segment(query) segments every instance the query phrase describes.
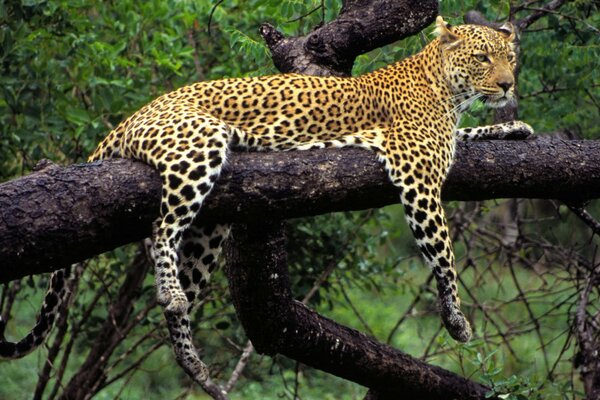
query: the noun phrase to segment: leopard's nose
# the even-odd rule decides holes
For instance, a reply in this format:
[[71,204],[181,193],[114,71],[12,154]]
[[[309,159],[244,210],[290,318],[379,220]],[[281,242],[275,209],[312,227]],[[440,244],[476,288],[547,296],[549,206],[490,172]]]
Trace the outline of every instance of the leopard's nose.
[[513,82],[512,81],[504,80],[506,81],[501,81],[497,82],[497,86],[498,86],[503,89],[505,93],[513,86]]

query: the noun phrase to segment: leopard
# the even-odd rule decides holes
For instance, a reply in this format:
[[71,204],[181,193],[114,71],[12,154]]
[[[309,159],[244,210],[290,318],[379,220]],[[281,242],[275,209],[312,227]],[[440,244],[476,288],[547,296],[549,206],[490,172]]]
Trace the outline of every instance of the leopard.
[[[311,150],[334,147],[363,147],[375,153],[399,195],[406,220],[424,260],[437,281],[439,314],[450,336],[460,342],[469,342],[473,333],[470,323],[461,309],[452,241],[441,199],[442,187],[453,161],[457,140],[525,139],[534,132],[530,126],[521,120],[472,128],[458,128],[461,117],[476,100],[492,108],[503,107],[515,101],[516,29],[508,22],[497,28],[468,24],[452,26],[439,15],[435,24],[435,38],[417,54],[369,73],[351,77],[309,76],[293,73],[198,82],[160,96],[120,123],[98,146],[88,160],[92,163],[118,157],[143,161],[158,170],[162,183],[160,215],[154,225],[149,253],[154,264],[157,300],[163,309],[177,362],[193,380],[203,385],[210,381],[209,369],[200,358],[192,340],[190,312],[217,267],[224,241],[229,237],[229,224],[206,224],[197,216],[205,200],[215,185],[232,151],[242,150],[265,151]],[[54,273],[34,329],[18,343],[4,341],[4,321],[0,321],[0,357],[18,358],[32,351],[49,333],[69,275],[62,270]]]

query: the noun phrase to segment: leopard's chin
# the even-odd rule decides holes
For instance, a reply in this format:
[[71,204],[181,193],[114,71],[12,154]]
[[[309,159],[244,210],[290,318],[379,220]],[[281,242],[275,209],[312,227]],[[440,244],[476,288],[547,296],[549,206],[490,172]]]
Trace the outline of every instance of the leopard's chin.
[[512,97],[508,97],[505,95],[499,97],[497,96],[485,96],[481,99],[483,103],[487,106],[491,108],[499,108],[504,107],[510,103],[511,103],[512,99]]

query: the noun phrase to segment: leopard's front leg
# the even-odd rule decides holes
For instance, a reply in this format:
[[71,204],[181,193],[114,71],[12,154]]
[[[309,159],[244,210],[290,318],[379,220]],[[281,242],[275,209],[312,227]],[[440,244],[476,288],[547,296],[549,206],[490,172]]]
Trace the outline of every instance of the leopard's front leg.
[[514,140],[525,139],[535,132],[529,124],[517,120],[504,123],[484,126],[465,128],[457,129],[455,132],[455,137],[460,140],[468,141],[483,140],[505,140],[503,139]]
[[460,301],[457,291],[457,276],[452,244],[444,211],[441,204],[441,188],[449,160],[437,154],[432,154],[426,143],[420,142],[407,145],[392,136],[386,144],[385,165],[392,183],[399,188],[401,201],[404,206],[406,219],[424,259],[433,272],[437,282],[440,311],[443,322],[451,336],[458,341],[465,342],[470,341],[472,334],[471,326],[460,308]]

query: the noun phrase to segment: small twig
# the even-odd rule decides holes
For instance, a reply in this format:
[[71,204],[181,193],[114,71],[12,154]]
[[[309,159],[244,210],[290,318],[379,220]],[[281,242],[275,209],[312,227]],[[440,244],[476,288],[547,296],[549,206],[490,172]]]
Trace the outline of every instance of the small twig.
[[311,288],[304,297],[302,301],[303,304],[306,305],[318,291],[319,289],[332,273],[337,265],[337,262],[330,262],[326,269],[322,273]]
[[[102,385],[98,388],[98,392],[111,384],[127,375],[130,371],[135,370],[153,353],[159,348],[164,345],[164,341],[158,341],[147,351],[137,360],[130,365],[122,371],[117,374],[107,381]],[[146,340],[155,329],[148,334],[143,336],[136,344],[141,343]],[[126,353],[127,355],[136,347],[132,345],[131,351]],[[118,393],[120,393],[126,385],[124,384]],[[110,367],[106,371],[107,375],[109,373]],[[132,373],[128,380],[131,379]],[[120,396],[116,396],[117,399]]]
[[[153,336],[156,331],[157,331],[158,327],[155,327],[145,334],[140,338],[115,360],[112,365],[108,366],[105,371],[106,376],[114,369],[115,369],[118,364],[124,360],[128,359],[131,353],[140,345],[145,341]],[[113,377],[104,384],[102,388],[107,386],[117,379]],[[163,326],[167,324],[164,321],[159,325]],[[163,340],[160,342],[164,344]]]
[[[553,0],[544,7],[535,9],[535,12],[528,15],[519,20],[515,21],[516,24],[521,31],[523,30],[547,14],[561,7],[567,0]],[[532,8],[526,7],[527,10]]]
[[421,357],[422,360],[426,360],[428,356],[429,357],[432,346],[433,347],[436,342],[437,337],[441,334],[440,333],[444,327],[442,323],[440,323],[437,330],[436,331],[431,337],[426,347],[422,356]]
[[482,312],[484,316],[496,329],[497,333],[501,338],[503,343],[505,344],[509,351],[516,360],[521,361],[521,360],[517,355],[515,351],[511,345],[509,339],[509,334],[505,333],[494,316],[492,316],[482,304],[480,304],[475,295],[469,288],[467,285],[465,285],[460,276],[458,278],[462,285],[463,289],[474,302],[474,307],[476,307]]
[[320,9],[323,9],[324,11],[323,3],[322,3],[316,7],[308,12],[300,16],[287,21],[286,22],[286,23],[290,23],[298,21],[312,14]]
[[376,336],[370,327],[364,319],[349,297],[341,281],[340,280],[339,285],[340,289],[343,296],[355,315],[359,320],[370,336],[375,337],[377,337]]
[[583,205],[576,205],[568,203],[565,203],[570,210],[578,217],[589,227],[590,227],[595,235],[600,235],[600,221],[596,220],[584,207]]
[[117,392],[115,396],[116,399],[121,398],[123,392],[133,377],[135,372],[134,370],[134,373],[133,373],[128,376],[127,377]]
[[195,382],[193,382],[187,386],[183,392],[173,399],[174,400],[184,400],[188,398],[191,392],[192,393],[193,392],[196,386]]
[[295,372],[294,387],[293,400],[300,400],[300,396],[298,394],[299,384],[300,366],[300,362],[296,361],[295,366]]
[[[17,295],[20,290],[21,286],[21,281],[19,280],[11,284],[7,283],[3,285],[3,292],[2,301],[0,307],[0,311],[2,312],[1,317],[4,322],[8,321],[10,316],[11,311],[15,301]],[[3,332],[0,332],[0,339],[2,339]]]
[[599,111],[600,111],[600,102],[596,100],[596,99],[593,94],[590,90],[590,87],[595,87],[600,86],[600,85],[591,85],[585,88],[585,92],[588,96],[590,99],[590,100]]
[[[553,94],[559,92],[568,91],[572,91],[579,90],[579,88],[573,87],[545,87],[543,89],[524,94],[520,93],[519,95],[520,99],[525,99],[540,96],[538,95]],[[592,84],[588,86],[592,88],[600,87],[600,84]]]
[[399,328],[401,324],[405,321],[412,312],[418,302],[420,302],[422,296],[428,289],[433,279],[433,275],[434,274],[430,273],[428,279],[424,284],[420,286],[419,290],[415,296],[414,296],[413,300],[407,309],[398,320],[388,335],[385,343],[390,344],[396,332]]
[[[533,4],[541,2],[541,0],[532,0],[528,1],[523,3],[524,4],[516,5],[511,7],[510,14],[511,16],[518,12],[523,10],[524,9],[533,5]],[[514,18],[510,18],[508,19],[512,19]]]
[[232,373],[230,378],[226,384],[223,388],[227,393],[231,392],[231,391],[239,379],[250,358],[251,354],[255,351],[251,341],[247,341],[246,345],[238,362]]
[[157,306],[156,298],[152,298],[148,303],[144,309],[137,314],[135,318],[134,318],[123,328],[121,333],[124,336],[128,335],[131,330],[140,323],[143,319],[147,317],[148,313]]
[[522,288],[518,281],[511,258],[509,256],[508,260],[509,267],[509,271],[513,280],[515,287],[519,293],[519,297],[522,301],[525,306],[530,318],[534,325],[536,333],[538,337],[542,351],[545,365],[548,376],[548,379],[552,380],[552,376],[550,374],[550,368],[546,346],[543,337],[541,333],[539,319],[536,317]]
[[[543,17],[546,14],[552,14],[557,15],[566,19],[571,22],[579,22],[585,25],[589,29],[595,33],[600,35],[600,30],[592,25],[578,18],[552,10],[545,8],[541,8],[527,7],[528,10],[536,11],[537,12],[530,15],[533,15],[537,13],[541,13]],[[574,24],[572,26],[574,29]]]
[[291,394],[292,392],[292,391],[289,387],[287,380],[285,377],[284,372],[284,370],[280,364],[278,363],[279,374],[283,384],[285,391],[286,391]]
[[218,0],[214,5],[210,12],[207,24],[207,33],[210,38],[211,36],[211,24],[214,12],[215,12],[217,8],[224,0]]

